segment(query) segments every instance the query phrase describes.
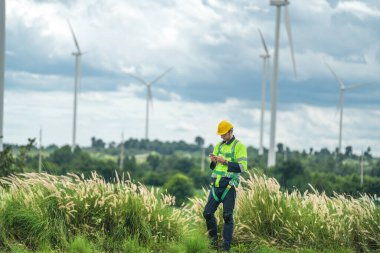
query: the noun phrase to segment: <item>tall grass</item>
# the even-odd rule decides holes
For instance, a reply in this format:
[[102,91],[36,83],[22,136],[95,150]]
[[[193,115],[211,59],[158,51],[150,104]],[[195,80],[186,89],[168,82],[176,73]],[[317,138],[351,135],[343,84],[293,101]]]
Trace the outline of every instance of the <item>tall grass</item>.
[[[250,175],[246,179],[242,179],[241,186],[238,192],[234,217],[235,221],[235,227],[234,236],[235,242],[250,243],[257,245],[265,245],[283,248],[310,248],[320,251],[328,249],[350,248],[356,252],[380,251],[380,210],[375,205],[374,198],[364,195],[357,199],[348,196],[340,195],[330,197],[316,191],[311,187],[312,192],[306,192],[302,193],[296,190],[289,192],[280,191],[280,185],[275,179]],[[195,221],[200,227],[204,226],[204,220],[202,216],[202,212],[207,196],[191,199],[192,205],[187,206],[189,215],[195,214]],[[222,212],[219,208],[217,215],[218,222],[222,221]]]
[[85,179],[73,174],[66,176],[54,176],[46,174],[29,173],[1,179],[0,212],[0,246],[5,247],[14,242],[25,244],[29,249],[37,249],[39,245],[48,244],[57,249],[66,250],[72,237],[78,234],[82,234],[96,242],[102,242],[101,248],[106,251],[122,251],[126,240],[132,237],[142,244],[148,247],[162,242],[179,241],[186,230],[188,222],[181,214],[179,209],[170,208],[174,203],[173,197],[161,193],[161,199],[156,198],[157,193],[155,189],[148,190],[144,185],[134,183],[130,180],[121,180],[117,178],[115,183],[108,183],[94,173],[90,179]]
[[[165,194],[160,194],[158,190],[128,180],[116,178],[114,183],[107,183],[95,173],[88,179],[72,174],[65,176],[54,176],[46,174],[29,173],[0,179],[0,252],[181,252],[185,253],[210,252],[204,219],[202,213],[208,194],[190,199],[191,204],[178,208],[174,207],[174,198]],[[359,198],[341,195],[330,197],[316,191],[311,186],[311,192],[282,192],[276,179],[249,175],[246,179],[242,179],[236,203],[234,241],[232,252],[279,252],[277,248],[292,252],[327,252],[340,250],[340,252],[380,252],[380,209],[374,205],[374,198],[364,195]],[[217,211],[218,229],[222,230],[222,208]]]

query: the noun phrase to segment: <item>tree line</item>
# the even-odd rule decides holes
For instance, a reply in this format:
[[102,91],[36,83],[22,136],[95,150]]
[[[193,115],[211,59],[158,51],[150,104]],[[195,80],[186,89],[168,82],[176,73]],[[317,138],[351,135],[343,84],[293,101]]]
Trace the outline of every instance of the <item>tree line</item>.
[[[112,180],[117,172],[120,175],[129,176],[134,180],[153,186],[176,185],[171,181],[175,178],[188,188],[201,188],[208,185],[210,173],[207,156],[203,163],[206,171],[201,171],[201,152],[210,153],[213,149],[212,145],[203,148],[204,142],[203,138],[197,136],[192,144],[181,141],[165,142],[157,140],[136,139],[130,138],[123,143],[125,152],[122,168],[120,165],[120,144],[113,142],[107,144],[101,139],[91,137],[91,147],[76,147],[73,153],[68,145],[60,147],[53,145],[43,148],[42,171],[56,175],[63,175],[67,173],[75,173],[90,176],[91,171],[95,171],[107,180]],[[343,193],[354,195],[364,193],[373,194],[380,194],[380,160],[372,156],[370,147],[362,155],[353,154],[351,146],[346,147],[343,153],[339,153],[337,150],[331,151],[326,148],[319,150],[310,149],[301,151],[293,150],[281,143],[277,147],[277,162],[275,167],[266,168],[268,150],[264,150],[264,155],[258,155],[258,148],[248,146],[248,158],[249,170],[255,173],[263,173],[278,180],[283,188],[290,190],[294,188],[301,190],[310,190],[309,184],[319,191],[325,191],[329,196],[335,193]],[[27,145],[5,145],[4,151],[0,153],[0,176],[5,176],[16,173],[37,171],[38,165],[38,152],[34,139],[29,139]],[[364,173],[363,184],[361,184],[360,173],[360,165],[361,161],[364,167]],[[182,182],[187,179],[187,183]]]

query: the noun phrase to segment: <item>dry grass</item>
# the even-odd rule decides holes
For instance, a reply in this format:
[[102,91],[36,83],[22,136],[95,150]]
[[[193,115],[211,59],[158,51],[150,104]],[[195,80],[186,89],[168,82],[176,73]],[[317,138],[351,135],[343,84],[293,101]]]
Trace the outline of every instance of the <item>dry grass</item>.
[[[116,178],[115,182],[109,183],[94,173],[89,179],[73,174],[65,176],[54,176],[46,174],[29,173],[0,179],[0,248],[8,249],[13,245],[23,245],[37,252],[41,245],[61,251],[67,250],[73,238],[79,237],[89,241],[95,250],[102,252],[129,252],[131,247],[135,247],[136,252],[144,248],[153,252],[169,252],[181,250],[194,252],[199,251],[199,244],[203,250],[207,252],[207,236],[205,236],[205,225],[202,213],[208,193],[205,189],[204,197],[191,199],[191,204],[178,208],[174,208],[174,198],[166,194],[162,194],[155,188],[148,189],[145,185],[133,182],[130,178]],[[282,192],[276,179],[249,175],[242,180],[237,199],[235,213],[235,242],[252,245],[266,245],[270,247],[294,249],[310,248],[319,251],[330,249],[350,249],[356,252],[380,251],[380,212],[372,197],[364,195],[358,199],[349,196],[337,195],[330,197],[316,191],[311,187],[311,192]],[[222,208],[218,208],[217,217],[220,230],[222,226]]]
[[[65,247],[65,240],[75,234],[85,234],[93,237],[100,236],[112,237],[113,241],[121,241],[129,237],[137,238],[141,243],[150,244],[179,240],[187,229],[188,221],[186,217],[182,216],[180,210],[171,208],[174,204],[174,198],[169,195],[159,193],[157,189],[148,189],[145,185],[133,183],[130,179],[118,178],[110,184],[93,172],[91,179],[86,179],[73,173],[66,176],[54,176],[46,174],[28,173],[1,179],[0,216],[2,216],[0,246],[8,239],[17,240],[26,240],[31,248],[46,240],[61,247]],[[22,231],[34,228],[37,221],[41,224],[41,229],[52,233],[37,232],[26,234]],[[56,230],[62,231],[59,237],[50,235]],[[17,212],[17,210],[29,210],[27,215]],[[162,196],[158,200],[157,196]]]
[[[234,235],[235,241],[246,243],[253,242],[260,245],[264,245],[289,248],[313,248],[319,250],[323,250],[327,248],[350,248],[356,251],[380,251],[380,212],[373,198],[365,195],[357,199],[348,196],[338,195],[330,197],[316,191],[311,186],[311,192],[302,193],[296,190],[290,193],[281,191],[279,183],[273,178],[260,177],[250,174],[247,179],[242,179],[241,186],[238,190],[235,212],[235,228]],[[206,201],[206,194],[201,198],[193,198],[187,210],[188,215],[195,214],[194,220],[200,226],[204,226],[202,211]],[[222,211],[220,207],[217,214],[218,222],[222,220]]]

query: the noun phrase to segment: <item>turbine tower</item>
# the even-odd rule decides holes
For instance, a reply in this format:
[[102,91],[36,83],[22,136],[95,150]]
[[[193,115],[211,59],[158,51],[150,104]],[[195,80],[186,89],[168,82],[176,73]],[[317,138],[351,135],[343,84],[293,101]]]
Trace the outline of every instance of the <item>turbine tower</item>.
[[3,0],[5,1],[0,1],[0,152],[4,151],[3,150],[3,125],[4,103],[4,76],[5,68],[4,70],[5,50],[5,18],[6,20],[5,3],[7,1]]
[[38,167],[38,172],[41,173],[42,171],[42,128],[41,126],[39,133],[39,150],[38,154],[39,158]]
[[77,109],[77,100],[78,88],[80,80],[80,73],[81,61],[80,63],[82,53],[80,49],[79,45],[72,27],[69,21],[68,20],[68,24],[73,37],[73,39],[77,50],[78,51],[71,54],[75,56],[75,79],[74,94],[74,98],[73,127],[72,144],[71,151],[73,152],[75,148],[76,144],[76,139]]
[[345,94],[346,90],[348,90],[362,86],[368,84],[358,84],[347,86],[344,83],[336,74],[330,66],[325,62],[326,65],[336,79],[338,83],[338,86],[340,90],[340,94],[337,107],[337,113],[339,109],[340,111],[340,115],[339,132],[339,136],[338,153],[340,153],[342,144],[342,135],[343,119],[344,99]]
[[360,167],[361,173],[360,182],[360,186],[362,189],[363,185],[363,172],[364,168],[363,157],[363,149],[361,152]]
[[266,82],[267,82],[266,78],[268,74],[269,70],[267,71],[267,66],[269,63],[268,58],[269,60],[270,56],[263,36],[259,28],[259,31],[263,47],[265,51],[265,53],[260,55],[260,56],[263,60],[262,85],[262,101],[261,112],[260,133],[260,134],[259,155],[263,155],[263,136],[264,122],[265,112],[266,92]]
[[280,26],[281,12],[281,8],[284,7],[284,20],[286,27],[289,43],[295,76],[296,72],[295,60],[294,55],[292,39],[290,23],[288,11],[288,5],[290,4],[288,0],[270,0],[270,5],[276,6],[276,17],[275,40],[273,66],[271,82],[271,89],[272,93],[271,102],[271,115],[270,138],[270,142],[268,158],[268,166],[274,166],[276,162],[275,144],[276,126],[277,100],[277,91],[278,71],[279,49]]
[[148,82],[137,76],[127,73],[128,75],[145,85],[147,89],[146,104],[146,120],[145,135],[145,139],[148,139],[149,135],[148,136],[149,126],[149,102],[151,102],[153,106],[153,100],[151,88],[153,84],[157,82],[165,75],[170,71],[172,70],[172,67],[171,67],[153,80],[154,81]]
[[120,164],[119,162],[120,171],[123,171],[124,155],[124,132],[122,132],[121,137],[120,152]]

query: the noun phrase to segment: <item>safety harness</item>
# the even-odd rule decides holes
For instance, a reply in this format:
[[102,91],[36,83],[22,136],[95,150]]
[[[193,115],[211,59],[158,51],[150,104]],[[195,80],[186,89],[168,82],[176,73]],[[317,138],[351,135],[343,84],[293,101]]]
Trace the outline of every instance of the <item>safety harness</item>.
[[[214,169],[213,173],[213,177],[216,177],[215,184],[215,185],[211,184],[211,191],[214,198],[216,202],[222,202],[231,188],[233,187],[237,188],[239,183],[239,173],[229,172],[219,171],[215,171]],[[222,177],[226,177],[230,178],[229,184],[227,186],[219,199],[215,192],[215,187],[219,187],[219,182]],[[223,143],[219,144],[218,151],[217,155],[222,154],[226,158],[230,158],[230,162],[235,162],[235,157],[234,153],[236,144],[240,141],[236,140],[234,142],[230,153],[222,153],[221,150]]]

